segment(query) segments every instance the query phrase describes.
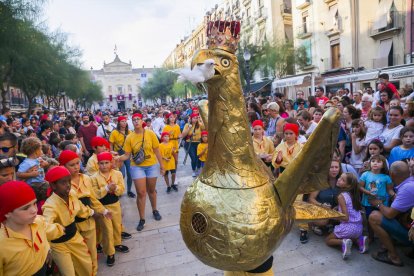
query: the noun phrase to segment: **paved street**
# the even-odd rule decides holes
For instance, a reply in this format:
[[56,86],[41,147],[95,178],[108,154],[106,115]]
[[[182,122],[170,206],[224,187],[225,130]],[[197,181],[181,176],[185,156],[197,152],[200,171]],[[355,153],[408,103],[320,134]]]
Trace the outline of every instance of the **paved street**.
[[[126,254],[117,254],[115,267],[110,268],[105,265],[106,256],[99,254],[99,275],[113,276],[118,275],[162,276],[167,275],[223,275],[222,271],[206,266],[195,258],[186,247],[182,239],[179,227],[179,215],[181,200],[186,188],[190,185],[192,181],[189,159],[185,168],[181,163],[184,155],[181,151],[178,172],[179,193],[166,194],[164,180],[160,177],[157,184],[158,194],[158,208],[163,218],[159,223],[152,218],[151,208],[148,200],[147,204],[145,229],[139,233],[135,230],[138,219],[138,214],[134,200],[123,196],[122,201],[125,229],[133,235],[132,239],[125,241],[125,245],[129,246],[130,252]],[[401,268],[383,264],[373,260],[369,254],[360,255],[355,247],[351,258],[346,261],[342,260],[340,250],[327,247],[324,243],[323,238],[311,234],[309,243],[302,245],[299,241],[299,231],[295,226],[274,254],[274,267],[276,275],[331,275],[414,275],[414,261],[409,259],[400,251],[405,266]]]

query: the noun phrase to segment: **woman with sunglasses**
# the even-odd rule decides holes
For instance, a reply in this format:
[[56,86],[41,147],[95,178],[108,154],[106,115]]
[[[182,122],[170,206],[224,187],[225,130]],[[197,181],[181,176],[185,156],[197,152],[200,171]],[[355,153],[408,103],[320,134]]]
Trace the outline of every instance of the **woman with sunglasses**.
[[137,113],[132,116],[132,120],[134,127],[134,131],[128,135],[125,141],[124,148],[125,153],[118,158],[119,161],[124,161],[130,159],[130,157],[138,153],[142,147],[144,151],[145,158],[143,162],[138,164],[131,160],[131,176],[134,182],[135,187],[138,194],[137,199],[137,206],[140,218],[139,222],[137,226],[137,231],[142,231],[145,223],[145,208],[147,191],[151,203],[154,219],[158,221],[162,219],[157,207],[156,181],[159,174],[163,175],[165,174],[165,170],[162,164],[162,159],[159,148],[159,141],[156,135],[152,130],[146,129],[142,114]]

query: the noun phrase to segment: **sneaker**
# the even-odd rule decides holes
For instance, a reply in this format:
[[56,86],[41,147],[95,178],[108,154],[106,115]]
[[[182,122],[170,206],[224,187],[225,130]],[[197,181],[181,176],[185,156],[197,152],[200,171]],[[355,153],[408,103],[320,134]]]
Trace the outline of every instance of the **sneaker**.
[[97,253],[103,253],[103,249],[101,245],[99,243],[96,248],[97,249]]
[[111,267],[112,266],[114,265],[115,261],[115,255],[110,255],[112,256],[107,256],[107,259],[106,264]]
[[303,244],[307,243],[309,241],[308,236],[308,232],[305,230],[301,230],[300,233],[300,242]]
[[132,235],[126,232],[121,232],[121,236],[122,240],[126,240],[132,238]]
[[351,239],[343,239],[342,242],[342,256],[344,260],[348,258],[351,255],[352,241]]
[[315,227],[312,227],[312,231],[318,236],[323,236],[323,232],[321,228],[317,226],[313,226]]
[[358,240],[359,250],[360,253],[363,254],[367,252],[368,250],[368,237],[366,236],[360,236]]
[[175,184],[174,183],[171,187],[174,191],[178,192],[178,186]]
[[145,221],[144,219],[140,219],[139,224],[137,226],[136,230],[138,231],[142,231],[144,228]]
[[169,194],[171,191],[171,187],[169,186],[168,185],[166,192]]
[[127,253],[129,252],[129,248],[127,246],[121,245],[116,245],[115,248],[116,251],[119,252],[123,253]]
[[153,216],[155,220],[160,221],[162,219],[161,215],[160,215],[158,210],[153,210]]
[[129,191],[127,194],[129,198],[135,198],[136,196],[133,192]]
[[195,171],[192,172],[192,177],[196,177],[197,175]]

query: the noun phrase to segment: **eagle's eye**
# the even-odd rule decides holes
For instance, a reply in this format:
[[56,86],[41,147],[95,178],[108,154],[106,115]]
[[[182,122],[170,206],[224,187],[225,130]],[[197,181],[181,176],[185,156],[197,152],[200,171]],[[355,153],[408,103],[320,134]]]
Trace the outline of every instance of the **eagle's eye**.
[[226,58],[222,58],[221,61],[221,65],[224,67],[229,67],[230,65],[230,60]]

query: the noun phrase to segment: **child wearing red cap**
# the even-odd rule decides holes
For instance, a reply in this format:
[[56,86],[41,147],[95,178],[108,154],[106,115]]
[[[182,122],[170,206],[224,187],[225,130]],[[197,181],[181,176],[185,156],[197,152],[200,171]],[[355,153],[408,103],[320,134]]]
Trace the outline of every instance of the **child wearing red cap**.
[[91,177],[93,189],[98,199],[105,207],[107,209],[111,211],[112,215],[112,219],[98,218],[96,221],[100,230],[102,233],[102,241],[103,251],[107,256],[107,266],[113,266],[115,262],[115,251],[125,253],[129,252],[129,248],[121,244],[122,219],[121,208],[119,197],[123,194],[125,189],[123,177],[121,172],[116,170],[112,169],[112,155],[108,152],[103,152],[97,155],[99,171]]
[[[61,151],[59,158],[59,164],[67,168],[71,175],[71,189],[83,204],[93,209],[96,214],[101,214],[110,219],[112,213],[103,206],[100,201],[96,199],[92,184],[90,177],[84,174],[80,173],[80,157],[75,152],[68,150]],[[96,230],[95,219],[92,217],[86,219],[75,217],[76,227],[84,239],[91,254],[93,270],[93,275],[97,275],[98,268],[96,244],[97,244]]]
[[52,227],[48,227],[43,217],[37,215],[36,197],[31,187],[23,181],[9,181],[0,186],[0,243],[1,247],[0,254],[0,275],[46,275],[46,260],[50,247],[47,240],[57,238],[63,234],[64,228],[60,226]]
[[179,126],[176,122],[176,117],[173,113],[169,113],[166,117],[167,122],[163,129],[163,132],[165,132],[169,133],[169,140],[175,150],[174,150],[173,154],[175,165],[175,169],[177,168],[178,162],[179,141],[178,140],[181,136],[181,131]]
[[63,166],[58,166],[49,170],[46,174],[45,178],[48,182],[53,192],[42,207],[43,215],[48,223],[56,227],[65,227],[64,235],[50,241],[53,259],[57,265],[62,275],[92,275],[92,262],[91,255],[83,238],[77,230],[75,217],[89,219],[95,212],[88,207],[84,206],[73,191],[71,191],[71,176],[69,171]]
[[256,120],[252,122],[253,134],[253,144],[254,150],[257,156],[262,159],[265,164],[270,167],[271,167],[271,163],[274,151],[274,145],[272,140],[268,137],[264,135],[265,131],[264,130],[264,125],[262,121],[260,120]]
[[[161,141],[162,141],[159,146],[160,153],[162,158],[162,162],[164,166],[165,171],[164,178],[165,181],[167,186],[167,193],[170,193],[172,189],[177,192],[178,192],[178,188],[176,184],[175,185],[176,171],[176,165],[174,157],[174,153],[176,149],[169,139],[170,135],[169,132],[162,132],[161,137]],[[171,173],[171,187],[169,181],[168,174]]]
[[301,150],[303,146],[297,140],[299,133],[299,125],[291,123],[286,123],[283,128],[284,141],[279,144],[276,148],[273,155],[272,161],[272,165],[276,168],[280,168],[280,173],[282,173],[290,163],[294,160]]
[[207,159],[208,149],[208,132],[206,131],[202,131],[201,134],[201,142],[197,147],[197,155],[201,163],[201,168],[203,168],[205,163]]
[[99,168],[98,169],[98,164],[97,155],[101,153],[102,152],[107,152],[110,150],[110,146],[109,142],[105,139],[101,137],[96,136],[92,138],[91,143],[91,147],[93,148],[94,152],[87,162],[86,169],[85,173],[90,176],[91,176],[98,172]]

